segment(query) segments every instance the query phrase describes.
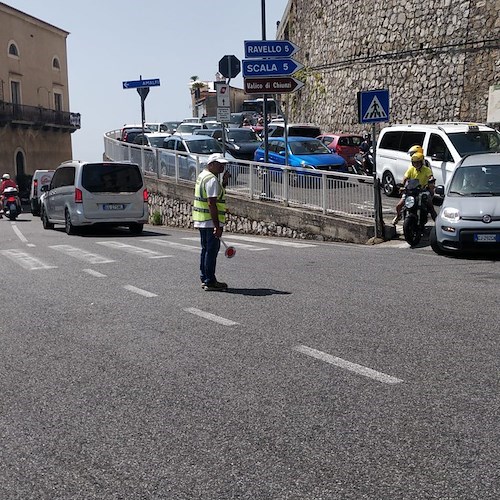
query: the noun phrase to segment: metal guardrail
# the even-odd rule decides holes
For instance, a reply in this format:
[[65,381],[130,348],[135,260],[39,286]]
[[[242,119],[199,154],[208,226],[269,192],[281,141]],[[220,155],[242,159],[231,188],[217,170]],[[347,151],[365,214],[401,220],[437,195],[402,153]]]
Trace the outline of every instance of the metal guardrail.
[[[375,217],[374,208],[374,177],[282,166],[268,163],[240,160],[233,160],[228,167],[232,176],[226,189],[228,193],[235,194],[253,199],[270,201],[297,208],[373,222]],[[105,155],[110,159],[116,161],[130,161],[139,165],[146,176],[162,179],[169,179],[175,182],[194,182],[206,162],[207,156],[149,147],[123,142],[117,139],[120,135],[120,130],[115,130],[104,134]]]

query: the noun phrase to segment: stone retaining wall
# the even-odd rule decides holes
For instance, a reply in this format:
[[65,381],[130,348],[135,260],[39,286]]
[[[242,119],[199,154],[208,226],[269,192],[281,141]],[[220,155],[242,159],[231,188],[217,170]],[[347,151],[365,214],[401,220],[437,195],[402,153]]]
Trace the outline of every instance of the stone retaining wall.
[[279,27],[278,38],[287,38],[302,49],[293,57],[304,64],[305,68],[294,75],[307,84],[301,90],[282,99],[290,122],[315,122],[325,131],[339,131],[360,132],[368,127],[358,124],[356,92],[377,89],[390,89],[390,123],[430,123],[440,121],[467,121],[486,122],[489,86],[500,82],[500,0],[430,0],[424,3],[415,0],[397,1],[354,0],[341,4],[332,0],[291,0],[288,19],[283,21]]

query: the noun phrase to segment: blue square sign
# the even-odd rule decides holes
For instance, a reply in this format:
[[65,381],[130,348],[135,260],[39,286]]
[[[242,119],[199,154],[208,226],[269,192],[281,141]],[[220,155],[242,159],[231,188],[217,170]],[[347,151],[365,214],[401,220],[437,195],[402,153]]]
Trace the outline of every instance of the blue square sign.
[[358,92],[358,102],[359,122],[362,123],[389,122],[389,92],[386,88],[381,90],[367,91]]

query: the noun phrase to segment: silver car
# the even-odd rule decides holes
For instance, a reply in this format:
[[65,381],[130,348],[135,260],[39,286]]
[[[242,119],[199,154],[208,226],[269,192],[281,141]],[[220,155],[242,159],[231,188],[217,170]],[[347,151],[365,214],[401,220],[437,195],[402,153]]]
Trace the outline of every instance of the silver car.
[[436,193],[444,196],[444,200],[432,230],[430,239],[432,249],[439,254],[464,250],[481,249],[489,249],[500,250],[500,153],[485,153],[467,156],[460,161],[446,187],[440,185],[436,189]]
[[64,224],[67,234],[75,234],[79,228],[92,225],[127,226],[133,234],[140,234],[148,220],[148,194],[142,173],[137,164],[117,162],[93,162],[69,161],[61,164],[55,171],[49,186],[44,187],[45,195],[42,200],[41,215],[44,229],[53,229],[55,224]]

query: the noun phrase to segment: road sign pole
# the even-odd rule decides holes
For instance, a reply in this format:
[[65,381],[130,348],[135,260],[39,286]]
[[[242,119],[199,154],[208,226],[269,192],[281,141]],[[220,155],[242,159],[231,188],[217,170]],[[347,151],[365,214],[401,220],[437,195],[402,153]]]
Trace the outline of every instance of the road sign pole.
[[[264,162],[268,164],[268,117],[267,94],[263,92],[263,110],[264,118],[263,116],[264,126]],[[262,40],[265,41],[266,39],[266,4],[265,0],[261,0],[261,16],[262,36]],[[269,195],[266,191],[266,196],[270,196]],[[269,173],[266,174],[269,175]]]

